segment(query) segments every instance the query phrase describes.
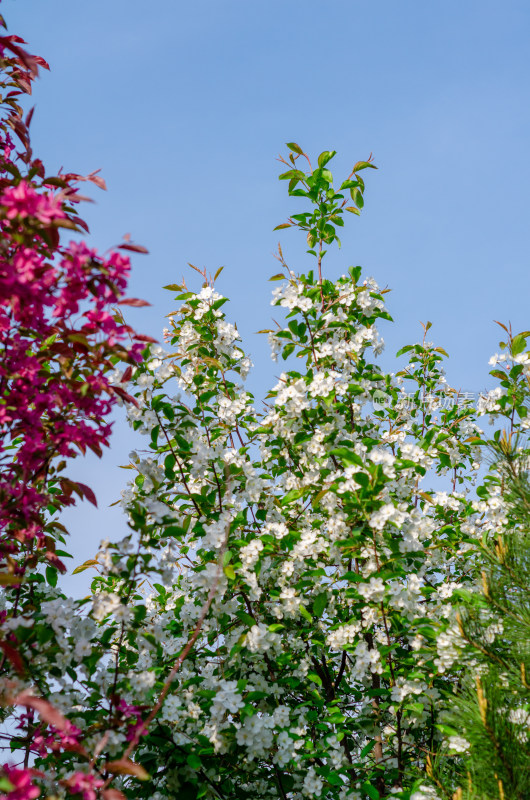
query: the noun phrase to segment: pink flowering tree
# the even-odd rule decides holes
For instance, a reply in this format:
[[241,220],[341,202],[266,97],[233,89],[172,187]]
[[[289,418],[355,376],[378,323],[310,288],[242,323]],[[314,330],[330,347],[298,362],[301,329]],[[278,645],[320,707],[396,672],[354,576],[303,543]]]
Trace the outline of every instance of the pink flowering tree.
[[[19,102],[29,93],[40,68],[48,68],[43,59],[29,54],[17,36],[0,37],[2,112],[0,125],[0,582],[4,595],[0,619],[0,680],[2,705],[20,710],[14,744],[22,749],[16,765],[6,763],[0,787],[11,800],[30,800],[40,794],[31,778],[39,772],[28,766],[35,756],[66,750],[85,752],[78,740],[79,730],[68,722],[47,699],[53,667],[46,683],[34,682],[32,693],[22,694],[20,688],[28,685],[40,655],[35,643],[45,635],[36,617],[44,587],[57,585],[58,574],[65,571],[65,530],[57,514],[80,497],[97,504],[92,489],[67,477],[67,460],[90,450],[100,456],[110,440],[109,414],[116,401],[131,400],[116,380],[117,364],[124,363],[126,375],[139,360],[146,341],[125,324],[117,305],[146,305],[141,301],[124,297],[131,263],[123,250],[144,251],[127,241],[103,257],[79,239],[69,242],[63,238],[88,230],[76,209],[84,198],[78,193],[79,182],[88,180],[103,188],[105,183],[95,173],[86,178],[73,174],[49,175],[30,147],[29,128],[32,112],[24,114]],[[99,779],[89,773],[70,777],[65,784],[71,793],[92,799]]]

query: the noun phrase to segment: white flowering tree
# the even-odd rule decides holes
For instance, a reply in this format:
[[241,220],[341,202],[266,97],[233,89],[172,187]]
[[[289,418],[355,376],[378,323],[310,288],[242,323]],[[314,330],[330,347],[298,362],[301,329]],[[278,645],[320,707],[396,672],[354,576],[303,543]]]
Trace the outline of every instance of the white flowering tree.
[[[34,586],[38,619],[32,682],[76,728],[83,748],[39,753],[35,763],[50,794],[65,786],[85,799],[168,798],[376,800],[388,796],[417,799],[436,796],[433,766],[443,753],[461,758],[462,740],[444,740],[442,714],[460,679],[464,646],[454,602],[473,589],[483,540],[503,534],[509,521],[498,484],[490,480],[475,500],[473,492],[484,439],[475,419],[482,413],[508,415],[514,428],[526,421],[505,385],[480,400],[478,409],[448,386],[441,364],[447,353],[427,340],[428,322],[421,342],[401,349],[406,362],[389,375],[375,362],[384,345],[376,325],[389,317],[379,285],[355,266],[334,282],[326,279],[323,263],[347,212],[360,213],[370,161],[358,162],[337,190],[328,166],[334,152],[322,152],[315,167],[297,144],[291,142],[284,175],[291,196],[305,198],[310,208],[277,227],[303,230],[315,268],[297,275],[277,253],[282,270],[272,304],[285,310],[284,324],[268,333],[274,357],[286,365],[260,411],[243,384],[252,365],[212,278],[195,293],[183,285],[169,285],[178,305],[165,332],[167,349],[151,344],[127,388],[139,405],[128,404],[129,423],[148,440],[145,452],[138,445],[128,466],[136,475],[122,498],[132,532],[119,543],[104,543],[96,558],[81,568],[97,567],[91,598],[74,602],[43,581]],[[518,382],[527,374],[527,354],[512,344],[505,358],[511,369],[519,358]],[[88,764],[96,778],[84,789],[67,781]],[[14,675],[22,691],[29,683]]]
[[[316,269],[296,276],[278,252],[283,269],[273,303],[287,310],[285,326],[268,333],[273,352],[290,366],[269,394],[265,411],[259,414],[243,384],[251,365],[223,308],[226,301],[207,280],[198,294],[176,285],[178,308],[170,317],[169,354],[156,347],[134,378],[139,407],[128,411],[133,427],[150,438],[149,456],[133,454],[131,464],[138,474],[124,500],[136,535],[105,550],[107,576],[94,582],[104,608],[108,596],[126,598],[138,591],[131,577],[131,559],[141,562],[136,581],[143,581],[146,572],[160,574],[146,603],[140,637],[132,625],[122,637],[130,643],[119,660],[115,689],[131,703],[143,703],[148,690],[165,677],[200,620],[203,628],[138,752],[160,795],[238,797],[382,797],[392,791],[406,796],[440,741],[436,726],[439,701],[450,685],[454,649],[449,633],[438,656],[432,645],[441,624],[452,617],[451,594],[468,565],[462,564],[475,524],[467,486],[479,464],[472,405],[446,402],[452,396],[440,366],[445,351],[426,341],[405,349],[410,364],[397,375],[385,375],[373,361],[383,346],[376,322],[390,319],[377,284],[356,266],[334,283],[323,277],[322,262],[346,211],[358,213],[363,204],[363,171],[374,165],[360,161],[337,191],[327,165],[334,153],[323,152],[315,169],[298,169],[305,155],[293,142],[285,174],[291,195],[306,197],[312,208],[280,226],[304,230]],[[427,471],[447,475],[449,493],[429,494],[424,484]]]

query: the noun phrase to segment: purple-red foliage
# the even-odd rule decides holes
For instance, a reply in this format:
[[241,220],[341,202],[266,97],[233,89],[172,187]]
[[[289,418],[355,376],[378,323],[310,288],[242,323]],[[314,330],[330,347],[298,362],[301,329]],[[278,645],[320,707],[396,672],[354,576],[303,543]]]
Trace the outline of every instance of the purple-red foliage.
[[[109,375],[118,360],[133,364],[141,359],[142,341],[112,308],[121,302],[141,304],[124,298],[130,267],[129,257],[116,251],[103,256],[80,240],[63,243],[61,234],[88,230],[75,208],[83,198],[78,193],[79,180],[89,180],[104,188],[104,182],[94,174],[85,179],[75,174],[46,175],[42,162],[32,156],[29,134],[30,113],[24,117],[18,99],[29,92],[43,60],[24,51],[19,37],[0,37],[1,74],[0,84],[4,98],[0,127],[0,583],[16,585],[16,578],[42,558],[62,570],[63,566],[54,553],[54,532],[62,530],[48,512],[74,503],[74,493],[96,503],[91,489],[64,476],[65,459],[90,450],[99,455],[109,443],[111,425],[107,418],[118,396],[129,399],[118,385],[111,385]],[[124,249],[142,249],[125,242]]]

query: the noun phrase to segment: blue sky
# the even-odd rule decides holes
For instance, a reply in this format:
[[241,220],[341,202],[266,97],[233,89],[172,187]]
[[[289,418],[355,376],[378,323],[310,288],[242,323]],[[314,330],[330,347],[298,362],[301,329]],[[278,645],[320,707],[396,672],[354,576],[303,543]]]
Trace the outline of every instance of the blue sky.
[[[93,245],[105,249],[129,233],[151,253],[135,259],[130,293],[150,301],[152,308],[130,312],[131,321],[145,332],[159,337],[165,314],[172,310],[172,296],[159,287],[189,275],[187,261],[213,270],[226,265],[218,288],[232,298],[233,315],[256,365],[250,388],[260,397],[280,370],[268,358],[266,340],[253,334],[271,322],[269,276],[278,270],[272,255],[280,234],[271,230],[294,210],[274,159],[288,141],[297,141],[312,155],[329,148],[339,151],[331,166],[338,179],[348,174],[354,162],[372,153],[379,170],[368,174],[364,216],[352,219],[342,239],[344,248],[328,263],[330,277],[357,263],[393,291],[386,297],[396,324],[385,329],[387,367],[398,348],[420,338],[420,320],[433,322],[432,337],[451,354],[447,375],[454,386],[476,392],[489,385],[487,358],[496,350],[500,331],[492,320],[511,321],[517,330],[530,328],[528,309],[528,213],[530,106],[528,101],[530,6],[526,0],[449,0],[443,3],[421,0],[246,0],[138,1],[4,0],[2,7],[10,32],[25,37],[31,51],[49,60],[51,73],[43,72],[34,94],[33,148],[51,172],[60,168],[85,173],[101,167],[109,192],[94,192],[95,204],[84,207]],[[101,515],[82,507],[68,514],[77,561],[93,556],[100,538],[117,536],[125,530],[117,510],[102,510],[117,497],[127,474],[117,468],[133,445],[127,429],[118,423],[112,450],[103,459],[76,465],[76,474],[95,487],[102,507]],[[308,265],[303,242],[295,231],[282,231],[284,256],[296,272]]]

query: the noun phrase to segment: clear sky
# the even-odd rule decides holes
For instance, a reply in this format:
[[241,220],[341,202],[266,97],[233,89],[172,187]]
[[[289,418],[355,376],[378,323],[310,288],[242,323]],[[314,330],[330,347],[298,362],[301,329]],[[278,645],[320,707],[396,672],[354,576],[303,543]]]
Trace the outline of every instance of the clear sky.
[[[456,387],[476,392],[490,385],[488,358],[496,349],[500,331],[492,320],[511,321],[517,330],[530,328],[528,211],[530,107],[530,5],[527,0],[281,0],[152,0],[151,4],[134,0],[4,0],[2,7],[10,32],[25,38],[31,51],[49,60],[51,73],[43,72],[34,94],[33,148],[52,172],[60,167],[82,173],[101,167],[109,192],[93,192],[97,204],[84,207],[93,245],[105,249],[129,233],[151,253],[135,259],[130,294],[147,299],[153,306],[128,315],[138,329],[158,337],[173,299],[159,287],[189,275],[187,261],[213,270],[226,265],[218,288],[232,298],[233,315],[256,365],[250,388],[260,397],[281,369],[269,360],[265,338],[253,334],[270,323],[270,275],[278,271],[272,255],[280,234],[271,230],[293,210],[275,158],[287,141],[298,141],[311,155],[330,148],[339,152],[330,166],[338,178],[348,174],[354,162],[372,153],[380,171],[368,173],[364,216],[350,220],[340,254],[329,263],[330,276],[358,263],[393,292],[386,297],[396,324],[382,329],[387,343],[386,366],[398,348],[421,337],[419,320],[433,321],[432,338],[449,351],[448,378]],[[76,466],[76,475],[95,487],[102,509],[98,515],[84,506],[68,514],[77,562],[94,555],[100,538],[123,535],[124,527],[117,510],[102,510],[118,496],[127,474],[117,468],[134,444],[127,429],[118,423],[113,448],[100,463],[95,459]],[[303,271],[310,260],[296,231],[281,231],[283,251],[294,271]]]

